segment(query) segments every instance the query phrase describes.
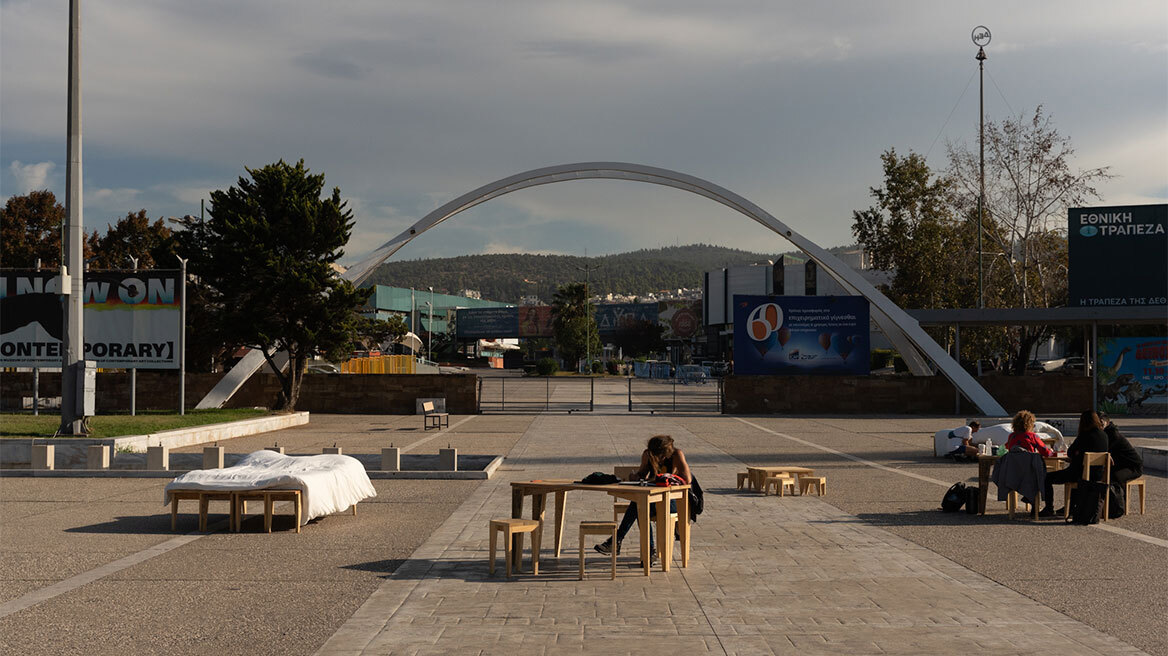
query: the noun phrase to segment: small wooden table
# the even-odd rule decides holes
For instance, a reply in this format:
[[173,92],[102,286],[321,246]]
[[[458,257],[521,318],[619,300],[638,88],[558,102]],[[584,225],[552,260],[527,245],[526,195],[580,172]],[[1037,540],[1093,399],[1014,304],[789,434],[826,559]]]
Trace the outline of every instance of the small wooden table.
[[[978,504],[979,502],[978,514],[984,515],[987,501],[988,487],[993,466],[1000,456],[979,454],[978,458],[979,472],[979,480],[978,485],[979,489]],[[1043,456],[1044,463],[1048,472],[1059,470],[1066,466],[1068,459],[1066,455],[1058,455],[1054,456]],[[1047,503],[1053,503],[1053,500],[1047,500]]]
[[814,468],[795,466],[747,466],[748,480],[752,489],[759,492],[764,491],[764,482],[767,477],[774,476],[784,473],[799,475],[810,475],[814,473]]
[[[658,546],[662,571],[669,571],[672,558],[674,528],[668,502],[676,500],[681,548],[681,567],[688,567],[690,541],[689,512],[689,485],[663,487],[626,484],[588,485],[565,479],[540,480],[512,482],[512,518],[522,518],[524,496],[532,496],[531,519],[544,521],[547,494],[555,494],[555,554],[559,556],[562,539],[567,492],[576,490],[606,493],[610,496],[637,503],[640,538],[640,553],[645,576],[650,574],[649,524],[650,504],[662,504],[658,509],[656,521],[659,535]],[[521,554],[522,536],[517,534],[513,548],[513,556]]]

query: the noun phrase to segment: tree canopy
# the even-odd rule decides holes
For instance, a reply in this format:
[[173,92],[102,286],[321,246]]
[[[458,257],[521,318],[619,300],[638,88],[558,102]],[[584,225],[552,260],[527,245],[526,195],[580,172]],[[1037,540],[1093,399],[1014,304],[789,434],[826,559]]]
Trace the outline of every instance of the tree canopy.
[[337,277],[331,267],[343,253],[353,225],[352,214],[337,188],[323,198],[324,175],[310,173],[302,160],[293,166],[282,161],[247,171],[251,177],[240,177],[235,187],[212,192],[209,221],[190,221],[189,269],[208,289],[208,307],[225,343],[261,349],[272,365],[274,351],[286,351],[289,355],[289,372],[277,372],[283,389],[278,408],[294,409],[307,361],[317,353],[339,360],[357,339],[358,311],[371,293]]
[[44,267],[56,267],[61,265],[61,229],[66,220],[65,209],[49,190],[31,191],[28,195],[10,197],[0,211],[0,265],[10,268],[34,268],[39,257]]
[[599,356],[602,348],[595,318],[595,307],[590,301],[585,283],[570,283],[559,288],[554,297],[552,306],[553,326],[557,347],[565,362],[573,366],[590,352],[594,356]]

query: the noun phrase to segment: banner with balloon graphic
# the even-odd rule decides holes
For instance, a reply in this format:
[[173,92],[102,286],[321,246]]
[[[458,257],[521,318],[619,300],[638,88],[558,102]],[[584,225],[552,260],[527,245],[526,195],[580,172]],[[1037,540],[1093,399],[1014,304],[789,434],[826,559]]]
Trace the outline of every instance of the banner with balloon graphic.
[[734,373],[745,375],[797,374],[842,374],[865,375],[869,374],[869,307],[867,299],[861,296],[768,296],[734,295]]

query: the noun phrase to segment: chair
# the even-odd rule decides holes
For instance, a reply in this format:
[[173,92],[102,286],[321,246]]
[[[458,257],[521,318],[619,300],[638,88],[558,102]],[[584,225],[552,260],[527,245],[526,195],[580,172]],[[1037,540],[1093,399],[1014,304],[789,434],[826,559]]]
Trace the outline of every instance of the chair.
[[579,528],[579,580],[584,580],[585,574],[585,535],[607,535],[611,541],[611,558],[612,570],[611,577],[614,581],[616,577],[617,539],[618,522],[614,521],[582,521]]
[[[1103,474],[1103,483],[1110,485],[1110,473],[1112,461],[1110,454],[1105,452],[1085,452],[1083,459],[1083,470],[1081,474],[1081,480],[1091,480],[1090,473],[1090,468],[1094,466],[1101,466]],[[1077,483],[1073,482],[1064,484],[1064,520],[1069,516],[1071,491],[1077,487]],[[1104,506],[1100,521],[1105,523],[1109,510],[1110,494],[1104,494]],[[1141,506],[1143,502],[1143,493],[1141,488]]]
[[[490,557],[489,568],[490,575],[494,575],[497,550],[497,535],[503,532],[507,579],[512,577],[513,549],[513,536],[528,533],[532,533],[532,562],[533,574],[538,575],[538,566],[541,536],[541,522],[537,520],[529,520],[513,518],[505,519],[489,520],[490,529],[489,552]],[[522,550],[521,540],[518,546]]]
[[423,403],[424,430],[431,428],[436,428],[440,430],[443,426],[449,427],[449,414],[445,412],[436,412],[434,402],[427,401]]
[[798,480],[799,484],[800,494],[805,495],[814,487],[818,496],[824,496],[826,493],[826,477],[822,476],[800,476]]
[[1144,479],[1142,476],[1125,482],[1125,515],[1129,505],[1129,501],[1131,494],[1132,487],[1139,487],[1139,506],[1141,515],[1145,514],[1145,496],[1146,492]]
[[790,475],[784,474],[783,475],[773,476],[765,478],[763,489],[764,495],[768,495],[772,486],[774,487],[778,496],[783,497],[785,489],[789,488],[793,496],[795,489],[795,481]]

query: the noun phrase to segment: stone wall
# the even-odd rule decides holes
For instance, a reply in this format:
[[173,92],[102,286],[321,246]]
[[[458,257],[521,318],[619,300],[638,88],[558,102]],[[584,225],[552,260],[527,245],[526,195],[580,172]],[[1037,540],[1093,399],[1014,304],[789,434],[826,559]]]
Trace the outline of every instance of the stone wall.
[[[731,414],[977,414],[976,409],[964,398],[958,409],[954,387],[945,377],[883,376],[730,376],[725,379],[725,412]],[[1055,375],[1016,377],[997,376],[980,378],[981,385],[1010,413],[1025,408],[1038,413],[1077,413],[1091,406],[1091,382],[1089,378]]]
[[[406,375],[306,374],[296,409],[324,413],[395,414],[415,414],[415,397],[445,397],[448,411],[454,414],[472,414],[477,412],[477,377],[472,374],[443,375],[431,374]],[[178,410],[178,372],[140,371],[137,375],[136,408],[140,410]],[[130,373],[99,373],[97,378],[96,403],[98,413],[128,412],[130,405]],[[270,407],[276,402],[280,387],[274,374],[256,374],[230,400],[227,407]],[[4,373],[0,378],[0,409],[7,411],[20,409],[21,397],[32,397],[32,373]],[[223,374],[190,374],[186,375],[185,406],[192,409],[218,381]],[[40,396],[45,397],[60,396],[59,373],[41,373],[40,378]]]

